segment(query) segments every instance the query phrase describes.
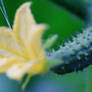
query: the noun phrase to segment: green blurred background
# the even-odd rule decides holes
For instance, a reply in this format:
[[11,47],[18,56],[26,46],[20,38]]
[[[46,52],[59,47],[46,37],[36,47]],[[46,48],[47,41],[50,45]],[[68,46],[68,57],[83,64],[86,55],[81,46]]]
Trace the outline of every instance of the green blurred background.
[[[62,43],[62,45],[63,45],[65,41],[66,41],[70,39],[71,40],[73,35],[74,37],[76,34],[81,32],[82,30],[90,25],[91,25],[92,16],[92,6],[91,8],[92,3],[91,0],[3,0],[6,8],[7,13],[11,26],[13,25],[14,17],[16,10],[19,6],[25,2],[30,1],[32,1],[32,12],[38,24],[39,23],[44,23],[50,26],[49,27],[49,28],[45,33],[43,37],[44,41],[45,40],[53,35],[58,34],[58,37],[57,42],[51,49],[52,51],[53,47],[56,51]],[[92,92],[92,88],[91,87],[92,82],[91,76],[92,70],[91,66],[83,71],[75,72],[75,71],[72,73],[64,75],[57,75],[53,73],[50,72],[50,73],[43,75],[41,75],[33,76],[28,86],[25,90],[25,92]],[[4,75],[0,75],[0,92],[22,92],[21,87],[20,89],[21,83],[9,79]],[[3,15],[1,11],[0,13],[0,26],[7,26],[7,24]]]

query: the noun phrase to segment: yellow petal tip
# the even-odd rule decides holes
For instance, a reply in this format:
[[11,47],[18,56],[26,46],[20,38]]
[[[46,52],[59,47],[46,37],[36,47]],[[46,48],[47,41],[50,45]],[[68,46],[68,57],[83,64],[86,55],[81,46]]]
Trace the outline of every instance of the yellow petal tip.
[[32,3],[31,2],[27,2],[25,3],[18,8],[21,9],[30,8],[30,7]]

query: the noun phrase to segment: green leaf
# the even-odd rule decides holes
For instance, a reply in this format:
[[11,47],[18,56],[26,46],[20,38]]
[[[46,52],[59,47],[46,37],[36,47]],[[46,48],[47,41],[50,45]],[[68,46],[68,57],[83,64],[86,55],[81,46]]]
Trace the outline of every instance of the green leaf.
[[39,92],[37,91],[42,92],[84,92],[85,88],[85,79],[84,75],[85,77],[85,72],[74,73],[76,72],[69,74],[60,76],[52,73],[50,71],[50,73],[42,75],[40,75],[32,77],[32,79],[31,79],[29,84],[26,89],[25,92]]
[[63,7],[70,11],[71,12],[85,21],[85,19],[87,15],[87,11],[88,7],[87,6],[87,0],[49,0],[52,1],[57,4],[61,7]]
[[4,75],[0,75],[0,92],[22,92],[21,88],[20,83],[17,82],[13,80],[7,79],[9,78]]
[[85,92],[92,92],[92,67],[91,65],[88,69],[88,72],[86,77],[87,77],[86,90]]

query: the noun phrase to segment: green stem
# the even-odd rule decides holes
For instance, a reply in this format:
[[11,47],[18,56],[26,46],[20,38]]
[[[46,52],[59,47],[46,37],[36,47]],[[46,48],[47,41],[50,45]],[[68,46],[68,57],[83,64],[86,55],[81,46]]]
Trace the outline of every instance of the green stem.
[[24,82],[22,86],[22,90],[24,90],[28,84],[30,80],[30,79],[32,76],[33,75],[29,74],[28,75]]

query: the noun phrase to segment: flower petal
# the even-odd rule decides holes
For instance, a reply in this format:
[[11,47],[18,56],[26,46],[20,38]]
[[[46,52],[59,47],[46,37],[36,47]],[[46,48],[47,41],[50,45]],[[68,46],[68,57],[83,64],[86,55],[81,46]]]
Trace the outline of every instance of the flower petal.
[[13,65],[7,72],[7,76],[12,79],[19,80],[24,76],[24,74],[28,73],[31,68],[32,66],[33,68],[34,63],[32,62],[20,62],[18,63]]
[[15,58],[11,57],[13,58],[0,58],[0,73],[5,73],[9,67],[10,68],[13,64],[24,61],[24,59],[20,58]]
[[42,49],[41,39],[42,35],[46,28],[46,26],[42,24],[38,24],[40,25],[36,25],[31,28],[31,31],[29,31],[28,39],[27,42],[28,40],[27,44],[28,42],[27,46],[29,46],[26,48],[29,48],[31,60],[32,58],[34,61],[35,57],[36,59],[40,59],[44,58],[43,47]]
[[[11,53],[11,57],[13,55],[18,55],[18,57],[21,53],[22,55],[22,47],[20,47],[14,38],[12,32],[12,30],[6,27],[0,27],[0,52],[3,52],[1,53],[0,54],[1,55],[2,54],[4,54],[2,53],[7,54],[8,57],[8,54],[7,53]],[[5,52],[6,53],[4,53],[4,52]]]
[[[34,67],[31,67],[29,71],[32,75],[36,74],[43,73],[44,69],[43,71],[44,68],[43,61],[39,61],[39,63],[36,63],[32,66]],[[35,61],[34,60],[34,62],[35,62]]]
[[0,48],[0,57],[4,58],[5,57],[18,57],[16,54],[11,52],[6,49]]
[[34,19],[30,10],[30,3],[26,3],[22,5],[17,11],[15,16],[14,27],[13,25],[14,34],[17,40],[20,44],[25,45],[27,40],[28,32],[30,29],[30,27],[36,24]]

